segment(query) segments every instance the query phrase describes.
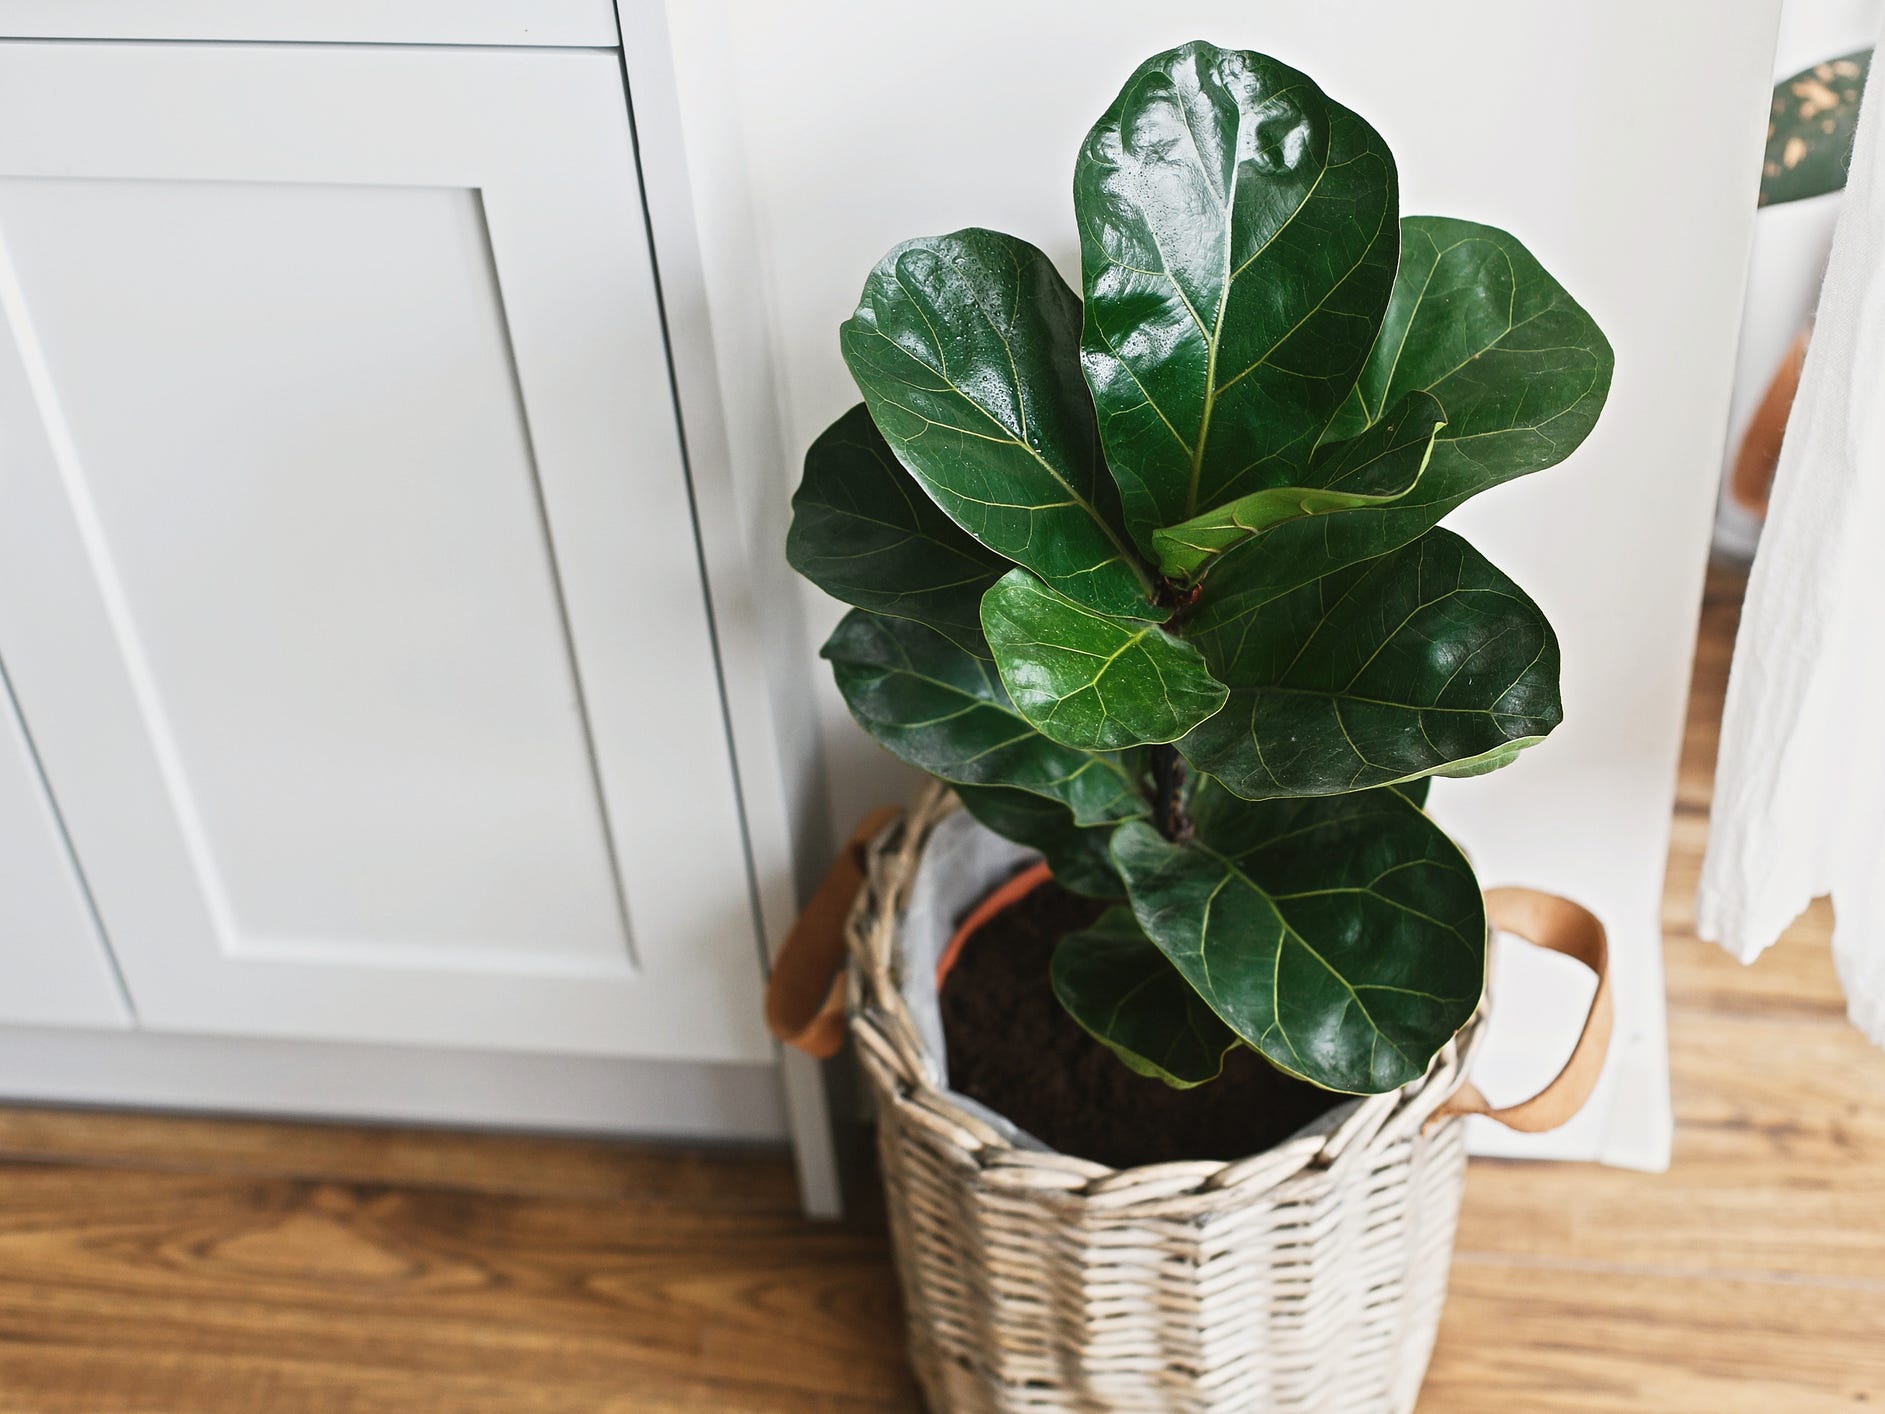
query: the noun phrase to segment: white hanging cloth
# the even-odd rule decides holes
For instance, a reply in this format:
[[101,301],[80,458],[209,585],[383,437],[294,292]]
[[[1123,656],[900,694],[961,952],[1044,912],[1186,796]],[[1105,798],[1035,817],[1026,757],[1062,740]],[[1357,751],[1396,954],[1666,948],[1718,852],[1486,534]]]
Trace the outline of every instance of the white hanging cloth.
[[1728,687],[1708,846],[1698,900],[1698,931],[1746,963],[1765,950],[1815,897],[1831,894],[1835,913],[1834,954],[1853,1020],[1875,1043],[1885,1046],[1885,130],[1885,102],[1862,105],[1851,171],[1797,400],[1785,435],[1768,516],[1751,576]]

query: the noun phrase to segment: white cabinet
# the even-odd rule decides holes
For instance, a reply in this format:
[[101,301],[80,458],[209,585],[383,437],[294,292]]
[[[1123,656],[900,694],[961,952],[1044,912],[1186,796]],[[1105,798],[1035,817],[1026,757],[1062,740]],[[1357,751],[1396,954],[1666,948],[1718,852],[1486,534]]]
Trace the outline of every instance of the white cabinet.
[[0,0],[0,35],[29,38],[145,40],[199,40],[547,46],[615,46],[619,35],[612,0],[266,0],[82,0]]
[[0,1024],[21,1022],[124,1029],[130,1021],[107,951],[99,935],[85,893],[4,680],[0,676]]
[[618,55],[608,50],[13,42],[0,54],[0,653],[141,1026],[150,1030],[724,1062],[771,1062],[759,1018],[760,963],[734,775]]

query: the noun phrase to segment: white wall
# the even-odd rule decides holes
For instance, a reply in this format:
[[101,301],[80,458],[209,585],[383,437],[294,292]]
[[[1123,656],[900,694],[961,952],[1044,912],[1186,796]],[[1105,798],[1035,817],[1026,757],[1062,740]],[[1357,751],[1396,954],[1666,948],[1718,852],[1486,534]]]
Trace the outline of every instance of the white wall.
[[[669,11],[714,324],[755,566],[791,632],[802,633],[803,688],[815,695],[835,821],[907,792],[907,777],[854,728],[812,653],[841,610],[808,586],[793,587],[778,562],[799,453],[827,422],[856,401],[835,336],[873,262],[898,239],[976,224],[1008,230],[1043,246],[1078,285],[1069,185],[1078,141],[1142,57],[1192,37],[1265,50],[1305,69],[1384,132],[1400,163],[1404,209],[1476,218],[1512,228],[1597,317],[1617,349],[1616,383],[1603,424],[1569,464],[1485,496],[1452,521],[1533,592],[1557,625],[1564,647],[1566,725],[1509,772],[1435,789],[1435,809],[1475,855],[1487,883],[1533,883],[1587,900],[1610,924],[1619,958],[1620,1061],[1602,1099],[1558,1150],[1653,1166],[1665,1161],[1668,1132],[1657,917],[1676,755],[1720,450],[1780,0],[1582,0],[1575,6],[1495,0],[1429,0],[1399,7],[1359,0],[1050,5],[1041,0],[957,0],[947,5],[831,0],[675,0]],[[1526,1023],[1499,1027],[1495,1100],[1563,1051],[1534,1009],[1573,1005],[1548,970],[1507,982],[1508,1012]]]

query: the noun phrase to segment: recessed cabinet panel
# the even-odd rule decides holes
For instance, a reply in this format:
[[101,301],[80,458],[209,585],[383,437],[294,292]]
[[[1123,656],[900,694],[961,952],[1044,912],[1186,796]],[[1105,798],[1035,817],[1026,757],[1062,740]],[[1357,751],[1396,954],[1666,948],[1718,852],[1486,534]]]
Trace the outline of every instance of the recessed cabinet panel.
[[129,1027],[130,1019],[54,811],[6,685],[4,674],[0,674],[0,1023],[42,1026]]
[[0,645],[142,1023],[159,1028],[722,1060],[767,1059],[741,829],[619,69],[613,55],[568,51],[0,44]]
[[207,898],[233,953],[496,964],[627,972],[630,956],[591,753],[477,192],[449,188],[53,179],[0,181],[0,228],[74,452],[68,494],[87,505],[97,567],[122,593],[124,646],[185,827],[205,860]]

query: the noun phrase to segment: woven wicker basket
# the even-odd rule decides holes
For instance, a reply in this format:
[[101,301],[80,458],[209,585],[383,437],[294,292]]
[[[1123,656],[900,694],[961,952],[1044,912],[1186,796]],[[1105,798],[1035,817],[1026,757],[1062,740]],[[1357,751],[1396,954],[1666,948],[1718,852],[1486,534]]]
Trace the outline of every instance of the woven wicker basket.
[[849,916],[851,1030],[877,1100],[880,1150],[916,1373],[936,1414],[994,1411],[1212,1411],[1404,1411],[1412,1408],[1435,1341],[1464,1179],[1463,1123],[1439,1107],[1458,1090],[1486,1108],[1462,1081],[1482,1030],[1479,1018],[1441,1052],[1427,1076],[1402,1090],[1340,1106],[1319,1125],[1260,1155],[1239,1161],[1167,1163],[1123,1170],[1056,1153],[1019,1149],[940,1087],[895,980],[898,915],[930,832],[956,805],[946,791],[926,787],[904,819],[878,835],[866,853],[864,885]]

